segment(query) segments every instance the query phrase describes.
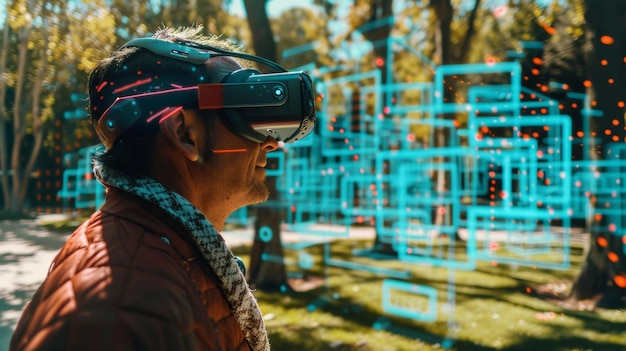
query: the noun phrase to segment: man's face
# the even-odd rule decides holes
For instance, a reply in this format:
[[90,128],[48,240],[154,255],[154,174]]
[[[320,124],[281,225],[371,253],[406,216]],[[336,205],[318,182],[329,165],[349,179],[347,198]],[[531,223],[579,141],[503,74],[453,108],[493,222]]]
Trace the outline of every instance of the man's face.
[[229,130],[218,118],[214,130],[208,131],[208,136],[212,141],[211,143],[205,142],[204,149],[206,154],[213,153],[212,158],[206,162],[206,183],[212,192],[218,192],[211,196],[221,196],[221,200],[232,205],[237,208],[266,201],[270,193],[266,184],[266,174],[265,167],[267,163],[267,153],[277,149],[278,143],[270,137],[263,143],[257,143],[238,136]]

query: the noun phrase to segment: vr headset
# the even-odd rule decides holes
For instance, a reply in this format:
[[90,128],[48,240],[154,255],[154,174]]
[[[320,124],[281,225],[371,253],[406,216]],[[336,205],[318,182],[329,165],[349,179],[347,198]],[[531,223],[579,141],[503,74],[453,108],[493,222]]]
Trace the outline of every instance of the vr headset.
[[261,143],[269,136],[285,143],[294,142],[307,136],[314,128],[316,122],[313,83],[309,75],[303,71],[288,71],[273,61],[260,57],[243,53],[233,52],[214,47],[191,42],[181,43],[152,38],[142,38],[129,41],[121,47],[138,47],[146,49],[157,55],[183,61],[195,65],[202,65],[212,57],[225,56],[233,57],[260,63],[277,72],[263,73],[253,69],[240,69],[229,74],[220,83],[200,84],[118,97],[101,115],[95,128],[103,144],[109,149],[120,135],[132,129],[152,129],[158,127],[158,120],[183,108],[196,108],[202,110],[218,110],[223,123],[234,133],[246,139]]

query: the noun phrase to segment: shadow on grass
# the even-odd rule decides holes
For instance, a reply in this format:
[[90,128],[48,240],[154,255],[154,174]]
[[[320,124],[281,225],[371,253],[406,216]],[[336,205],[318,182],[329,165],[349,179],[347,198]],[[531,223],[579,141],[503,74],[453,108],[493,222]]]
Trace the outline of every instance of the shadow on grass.
[[558,333],[550,338],[524,338],[521,342],[502,350],[513,351],[526,351],[533,350],[542,351],[544,350],[557,351],[586,350],[591,351],[626,351],[626,346],[622,344],[594,341],[579,337],[570,336],[563,338],[559,337]]
[[[457,280],[450,281],[446,268],[425,267],[413,267],[419,271],[407,280],[412,283],[435,287],[443,297],[448,289],[453,289],[456,317],[465,333],[455,338],[449,348],[457,351],[529,350],[533,351],[560,350],[626,351],[626,346],[614,342],[615,338],[603,338],[607,335],[621,335],[626,328],[626,322],[608,320],[594,311],[574,311],[565,309],[533,295],[532,286],[540,282],[572,279],[579,263],[578,257],[572,259],[572,267],[568,270],[546,270],[523,266],[512,267],[508,265],[491,266],[484,262],[474,271],[457,271],[452,277]],[[389,316],[382,310],[380,292],[367,291],[368,296],[341,296],[337,293],[347,286],[363,286],[379,288],[382,280],[388,278],[365,271],[323,266],[319,267],[311,273],[328,279],[329,284],[309,291],[289,294],[265,293],[259,299],[269,304],[306,312],[321,311],[341,318],[346,322],[336,328],[348,331],[352,328],[375,331],[380,330],[406,338],[408,343],[415,339],[432,346],[429,350],[443,348],[446,335],[451,335],[450,328],[456,328],[442,320],[429,323],[399,317]],[[276,327],[295,331],[293,333],[276,331],[271,338],[275,350],[370,350],[366,344],[341,345],[329,345],[328,341],[316,340],[315,328],[285,325],[273,325],[271,330]],[[540,337],[523,327],[510,328],[518,318],[497,321],[482,321],[476,312],[486,312],[490,317],[489,306],[496,304],[503,311],[512,311],[541,330]],[[567,317],[571,325],[576,325],[575,331],[561,322],[539,321],[538,316],[552,310]],[[333,257],[349,260],[351,256],[350,244],[333,252]],[[468,325],[472,321],[478,324],[477,328],[484,336],[473,335]],[[505,336],[505,346],[494,347],[493,339]],[[593,334],[583,336],[577,332],[583,330]],[[362,289],[355,294],[364,294],[366,290]],[[603,339],[595,340],[594,333]],[[319,249],[318,257],[324,256]],[[317,253],[317,248],[308,253]],[[426,273],[424,268],[433,270]],[[478,311],[471,308],[483,308]],[[391,262],[384,262],[385,267]],[[583,252],[577,249],[576,254]]]

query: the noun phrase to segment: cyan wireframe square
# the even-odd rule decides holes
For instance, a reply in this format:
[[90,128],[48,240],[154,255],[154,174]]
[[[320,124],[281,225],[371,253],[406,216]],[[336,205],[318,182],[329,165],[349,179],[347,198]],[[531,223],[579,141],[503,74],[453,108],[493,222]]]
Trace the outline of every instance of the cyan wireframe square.
[[[547,209],[534,209],[513,208],[505,210],[486,207],[476,207],[469,210],[468,215],[468,236],[477,242],[477,259],[492,262],[561,270],[569,269],[570,264],[571,244],[570,221],[569,216],[557,217]],[[562,230],[558,232],[554,231],[550,228],[550,221],[557,219],[563,220]],[[534,231],[530,231],[521,223],[543,223]]]
[[393,315],[413,320],[427,322],[435,322],[437,319],[437,290],[432,287],[396,280],[386,279],[381,283],[383,284],[382,293],[382,303],[384,312]]

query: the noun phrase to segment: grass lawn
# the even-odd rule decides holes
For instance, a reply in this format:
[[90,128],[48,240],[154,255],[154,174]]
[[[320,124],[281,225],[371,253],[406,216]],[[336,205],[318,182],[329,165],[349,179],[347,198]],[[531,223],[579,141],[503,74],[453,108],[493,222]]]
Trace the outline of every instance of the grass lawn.
[[[410,270],[411,274],[405,281],[437,288],[439,303],[436,321],[428,322],[394,316],[382,310],[382,281],[389,278],[366,271],[325,266],[321,259],[323,247],[312,247],[308,253],[316,255],[316,263],[306,274],[310,277],[320,277],[322,283],[316,288],[301,292],[285,293],[259,291],[255,293],[265,317],[273,350],[441,350],[445,349],[463,351],[512,350],[526,351],[563,350],[626,351],[626,310],[570,310],[535,292],[538,287],[550,284],[553,291],[566,293],[569,289],[569,283],[579,271],[583,257],[582,247],[573,247],[571,269],[564,271],[553,271],[480,262],[474,271],[451,271],[447,269],[427,266],[407,265],[396,260],[375,260],[368,258],[359,258],[362,264],[403,271]],[[355,246],[366,244],[345,241],[332,244],[334,256],[347,260],[356,260],[350,255]],[[249,247],[233,248],[233,252],[249,263]]]

